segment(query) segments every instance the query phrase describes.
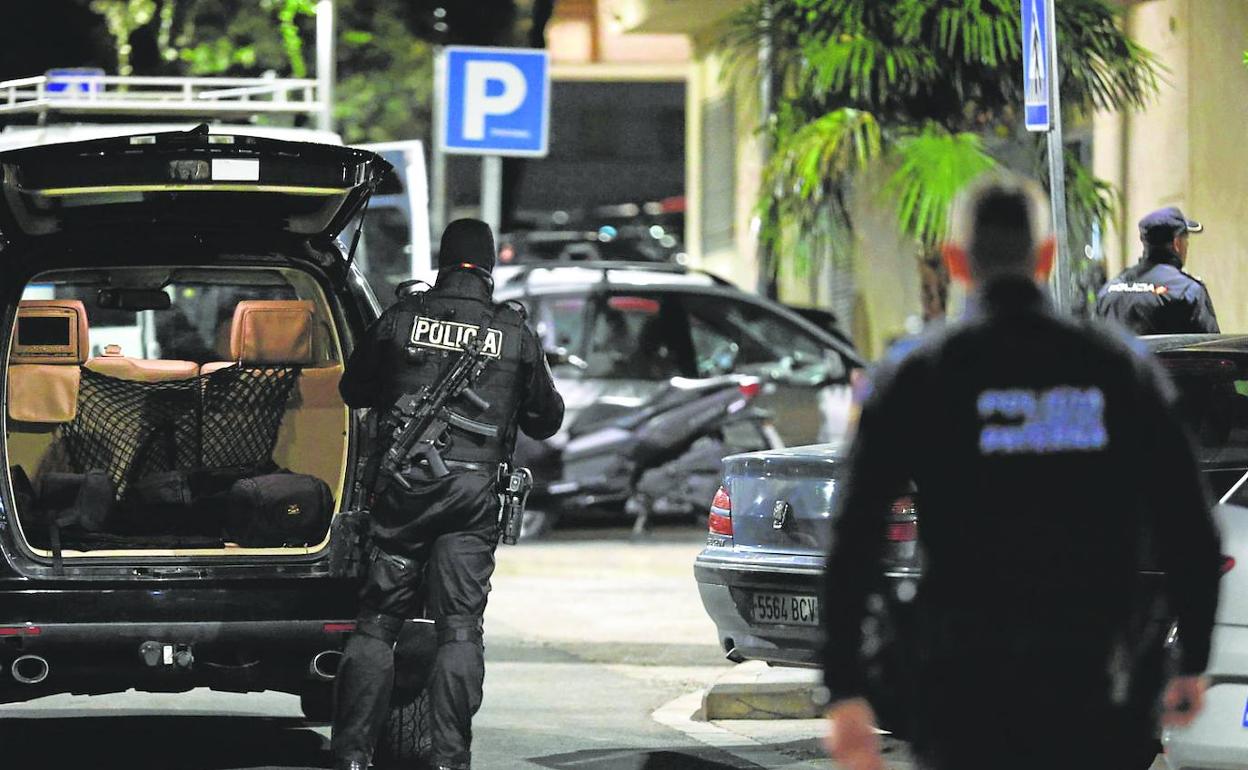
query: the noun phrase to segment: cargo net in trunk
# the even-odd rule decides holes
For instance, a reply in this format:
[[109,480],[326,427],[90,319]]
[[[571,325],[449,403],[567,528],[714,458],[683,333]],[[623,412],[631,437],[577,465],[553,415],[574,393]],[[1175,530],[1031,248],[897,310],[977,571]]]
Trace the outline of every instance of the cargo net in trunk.
[[141,478],[163,471],[229,467],[262,467],[270,464],[284,412],[300,370],[292,367],[252,368],[235,365],[190,379],[160,382],[122,380],[82,368],[77,417],[61,429],[69,464],[76,473],[103,468],[113,480],[119,498],[124,497],[128,486]]

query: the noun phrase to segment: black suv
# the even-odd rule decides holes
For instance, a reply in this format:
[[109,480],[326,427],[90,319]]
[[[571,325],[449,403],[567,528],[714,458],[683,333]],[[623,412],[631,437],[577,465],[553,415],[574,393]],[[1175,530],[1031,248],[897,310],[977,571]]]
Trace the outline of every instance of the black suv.
[[[355,614],[357,552],[352,489],[363,424],[338,396],[337,384],[354,340],[379,313],[378,303],[337,239],[391,170],[377,155],[357,149],[216,134],[199,130],[59,144],[0,153],[0,286],[4,441],[0,517],[0,702],[21,701],[56,693],[95,694],[127,690],[173,692],[202,687],[239,692],[273,690],[299,694],[310,720],[328,719],[336,661]],[[424,711],[414,674],[404,671],[395,703],[394,720],[420,719]],[[402,644],[421,645],[428,624],[411,624]],[[420,748],[381,742],[398,753]]]

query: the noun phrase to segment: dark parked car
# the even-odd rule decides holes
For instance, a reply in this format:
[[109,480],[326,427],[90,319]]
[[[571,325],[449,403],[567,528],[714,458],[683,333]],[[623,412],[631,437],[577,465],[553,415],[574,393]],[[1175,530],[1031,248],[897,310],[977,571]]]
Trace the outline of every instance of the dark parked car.
[[[377,301],[335,238],[389,167],[374,153],[347,148],[208,133],[200,130],[58,144],[0,153],[3,193],[0,204],[0,335],[5,434],[0,513],[0,671],[0,701],[15,702],[63,692],[93,694],[128,690],[173,692],[202,687],[241,692],[271,689],[300,695],[308,718],[327,719],[336,659],[356,613],[351,489],[363,444],[360,424],[338,395],[337,384],[354,340],[379,313]],[[417,718],[416,683],[408,679],[395,699],[395,720]]]
[[[585,465],[574,460],[598,453],[609,468],[618,465],[594,432],[591,447],[577,439],[604,416],[636,413],[667,389],[686,389],[699,382],[734,374],[757,378],[763,383],[750,405],[769,414],[776,431],[747,431],[709,437],[713,443],[691,449],[700,476],[708,477],[713,491],[720,457],[769,446],[809,443],[839,437],[849,423],[850,373],[863,364],[850,342],[780,304],[752,295],[714,276],[673,264],[589,262],[542,264],[497,269],[496,298],[523,302],[552,362],[556,383],[568,406],[562,432],[540,444],[519,436],[516,460],[533,468],[540,490],[566,481],[585,481]],[[686,479],[687,455],[655,467],[651,479],[667,485],[667,477]],[[575,505],[578,515],[613,516],[625,508],[615,497],[608,496],[591,506]],[[546,495],[538,494],[531,500],[533,517],[549,523],[562,512],[551,506]],[[681,516],[686,507],[631,506],[640,523],[651,514]]]
[[756,405],[773,412],[777,429],[786,444],[805,444],[840,437],[848,423],[850,372],[864,363],[850,342],[784,306],[749,293],[713,275],[675,265],[620,262],[590,262],[498,268],[496,299],[516,299],[528,307],[530,319],[555,363],[552,371],[569,409],[564,426],[573,425],[580,410],[606,402],[618,407],[637,406],[677,378],[706,378],[734,374],[760,377],[767,384]]
[[[722,486],[710,510],[707,545],[695,560],[695,573],[704,606],[717,627],[720,644],[731,660],[755,659],[783,665],[818,666],[819,628],[818,592],[831,537],[831,512],[847,446],[821,445],[731,456],[724,460]],[[1248,336],[1187,335],[1143,338],[1170,373],[1180,392],[1179,407],[1196,439],[1202,470],[1216,500],[1248,474],[1248,368]],[[903,637],[909,621],[907,602],[914,597],[922,567],[916,537],[922,522],[922,497],[901,489],[889,515],[878,616],[892,624],[892,634]],[[892,665],[892,677],[905,675],[901,658],[881,661],[883,670]],[[887,703],[890,687],[881,680],[879,698]],[[1144,578],[1155,586],[1161,575],[1147,571]]]

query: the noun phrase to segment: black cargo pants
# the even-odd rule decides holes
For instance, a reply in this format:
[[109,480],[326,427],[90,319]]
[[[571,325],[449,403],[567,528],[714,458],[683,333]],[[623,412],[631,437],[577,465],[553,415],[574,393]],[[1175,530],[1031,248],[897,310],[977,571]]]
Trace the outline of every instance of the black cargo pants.
[[399,508],[408,520],[404,525],[375,529],[378,541],[361,594],[361,604],[356,629],[347,642],[337,676],[332,751],[337,759],[370,759],[388,712],[394,679],[394,646],[405,618],[427,616],[435,621],[439,643],[427,684],[431,711],[432,765],[469,769],[471,760],[471,719],[481,705],[484,678],[483,617],[495,562],[498,504],[495,475],[478,472],[458,472],[433,481],[414,480],[410,493],[393,486],[374,508],[377,519],[394,521]]

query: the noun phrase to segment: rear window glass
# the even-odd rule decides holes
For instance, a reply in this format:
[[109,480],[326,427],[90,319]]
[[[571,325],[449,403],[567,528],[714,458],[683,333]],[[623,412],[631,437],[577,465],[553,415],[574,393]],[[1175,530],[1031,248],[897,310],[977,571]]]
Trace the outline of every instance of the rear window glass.
[[[326,361],[339,359],[329,331],[333,326],[325,298],[314,279],[301,271],[290,269],[199,268],[190,270],[171,268],[115,268],[108,270],[65,270],[39,276],[24,289],[22,300],[57,299],[81,301],[87,313],[89,356],[103,356],[109,346],[115,346],[113,354],[137,359],[190,361],[199,364],[231,360],[230,338],[235,307],[243,300],[312,300],[318,317],[317,354]],[[101,307],[100,289],[117,285],[164,291],[170,298],[169,308],[129,310]]]

